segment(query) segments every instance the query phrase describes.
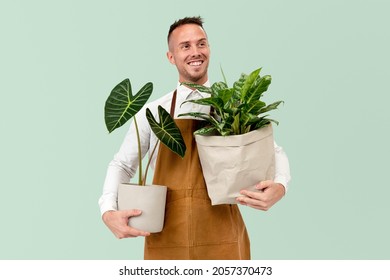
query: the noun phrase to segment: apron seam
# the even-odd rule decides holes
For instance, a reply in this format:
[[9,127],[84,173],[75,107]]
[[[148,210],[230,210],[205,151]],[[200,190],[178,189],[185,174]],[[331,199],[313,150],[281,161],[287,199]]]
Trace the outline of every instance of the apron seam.
[[178,244],[172,245],[156,245],[150,246],[148,247],[152,249],[155,248],[179,248],[177,247],[183,248],[187,248],[203,246],[208,246],[212,245],[214,246],[230,244],[235,244],[240,242],[238,241],[226,241],[228,242],[210,243],[195,243],[195,244],[191,246],[192,245],[176,245]]

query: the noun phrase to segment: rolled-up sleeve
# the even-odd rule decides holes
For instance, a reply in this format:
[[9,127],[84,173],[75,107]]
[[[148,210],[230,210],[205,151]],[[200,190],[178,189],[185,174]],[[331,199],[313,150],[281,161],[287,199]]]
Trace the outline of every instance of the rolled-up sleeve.
[[289,183],[291,179],[289,163],[288,158],[282,147],[278,146],[274,141],[275,157],[275,173],[274,182],[282,184],[285,187],[286,193],[288,189],[288,183]]
[[[138,167],[138,144],[134,122],[132,122],[123,142],[119,150],[115,155],[113,159],[108,166],[102,194],[98,202],[101,214],[102,214],[110,210],[117,210],[117,195],[118,185],[121,183],[128,183],[134,176]],[[136,116],[138,126],[140,135],[141,147],[141,157],[143,158],[149,149],[150,137],[150,127],[146,119],[144,110],[141,110]]]

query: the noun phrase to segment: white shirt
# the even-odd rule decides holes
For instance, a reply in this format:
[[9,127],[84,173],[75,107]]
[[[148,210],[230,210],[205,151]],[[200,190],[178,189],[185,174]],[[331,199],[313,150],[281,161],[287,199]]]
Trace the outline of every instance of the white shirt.
[[[109,164],[103,189],[103,193],[99,200],[101,214],[110,210],[117,210],[117,188],[120,183],[128,183],[135,173],[138,167],[138,148],[134,123],[132,122],[128,132],[118,152]],[[151,130],[148,122],[146,118],[146,108],[149,108],[157,121],[158,117],[157,109],[159,104],[169,113],[174,90],[166,95],[144,106],[136,115],[137,122],[140,136],[142,159],[148,151],[150,155],[158,139]],[[190,103],[181,104],[186,100],[202,98],[205,94],[198,91],[193,92],[192,90],[178,83],[177,88],[176,106],[175,111],[174,118],[178,118],[179,114],[190,112],[200,112],[209,113],[211,107]],[[288,158],[281,147],[274,143],[275,151],[275,176],[274,181],[283,185],[287,189],[288,182],[291,180]],[[157,148],[151,161],[151,168],[154,169],[158,152]],[[209,87],[209,81],[204,85]]]

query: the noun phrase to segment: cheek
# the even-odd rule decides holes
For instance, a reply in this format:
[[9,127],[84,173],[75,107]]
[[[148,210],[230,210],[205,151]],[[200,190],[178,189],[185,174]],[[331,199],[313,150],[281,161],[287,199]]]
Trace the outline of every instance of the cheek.
[[181,65],[185,65],[186,63],[185,56],[177,56],[176,59],[176,63]]

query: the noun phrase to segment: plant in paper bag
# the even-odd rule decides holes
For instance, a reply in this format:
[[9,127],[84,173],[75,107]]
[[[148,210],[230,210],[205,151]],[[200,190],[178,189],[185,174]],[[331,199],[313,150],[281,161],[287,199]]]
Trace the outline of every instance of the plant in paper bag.
[[182,83],[188,86],[210,95],[209,97],[193,100],[185,101],[204,105],[211,106],[212,110],[209,114],[193,112],[182,114],[179,116],[190,116],[202,119],[208,122],[206,126],[196,131],[195,134],[202,135],[219,135],[223,136],[244,134],[251,131],[256,130],[267,125],[271,122],[278,124],[276,120],[270,119],[266,113],[277,108],[283,101],[278,101],[268,105],[261,99],[271,83],[271,75],[260,76],[261,67],[248,75],[243,73],[238,80],[234,82],[233,87],[228,87],[225,77],[223,73],[224,81],[214,83],[211,87],[206,87],[201,85],[190,83]]
[[206,125],[195,132],[195,136],[200,160],[208,192],[212,205],[236,203],[236,199],[240,194],[240,190],[244,188],[254,190],[254,185],[261,181],[273,179],[275,170],[275,157],[272,122],[279,124],[274,120],[269,118],[266,113],[277,108],[284,101],[278,101],[268,105],[261,99],[271,83],[271,75],[260,76],[261,67],[248,75],[242,74],[232,87],[228,87],[225,77],[223,82],[216,82],[210,87],[189,83],[182,83],[190,87],[209,94],[206,98],[186,101],[211,107],[210,113],[192,112],[183,114],[179,116],[190,116],[203,119]]

